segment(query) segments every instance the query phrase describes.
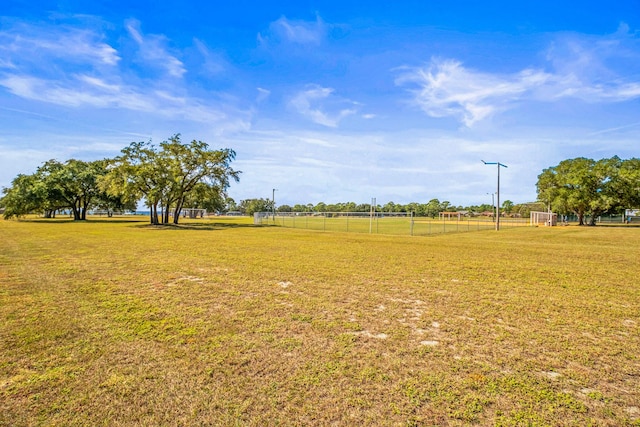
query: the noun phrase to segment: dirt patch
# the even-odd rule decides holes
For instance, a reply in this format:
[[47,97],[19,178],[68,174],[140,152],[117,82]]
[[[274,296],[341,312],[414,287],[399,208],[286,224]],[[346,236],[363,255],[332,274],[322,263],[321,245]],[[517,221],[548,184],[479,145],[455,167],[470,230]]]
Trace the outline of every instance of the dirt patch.
[[383,339],[387,339],[389,335],[382,333],[373,333],[367,330],[361,330],[363,331],[351,332],[348,334],[359,336],[363,336],[368,338]]

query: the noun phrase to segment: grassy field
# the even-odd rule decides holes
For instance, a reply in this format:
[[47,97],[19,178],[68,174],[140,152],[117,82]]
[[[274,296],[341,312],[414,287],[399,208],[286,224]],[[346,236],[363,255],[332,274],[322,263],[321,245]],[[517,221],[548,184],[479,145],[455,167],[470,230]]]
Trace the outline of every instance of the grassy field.
[[186,221],[181,227],[152,227],[132,219],[92,220],[83,223],[43,219],[0,223],[0,425],[149,426],[165,425],[334,426],[376,425],[403,426],[640,426],[640,228],[604,227],[519,228],[423,237],[379,236],[252,226],[248,219]]
[[[342,214],[328,214],[302,215],[280,214],[275,217],[269,216],[261,217],[259,223],[265,225],[276,225],[284,227],[322,231],[344,232],[412,236],[426,236],[436,234],[475,231],[495,229],[495,223],[489,218],[483,217],[455,219],[437,219],[422,217],[412,218],[408,216],[377,216],[371,220],[366,214]],[[501,228],[529,226],[529,219],[521,219],[503,218],[501,222]]]

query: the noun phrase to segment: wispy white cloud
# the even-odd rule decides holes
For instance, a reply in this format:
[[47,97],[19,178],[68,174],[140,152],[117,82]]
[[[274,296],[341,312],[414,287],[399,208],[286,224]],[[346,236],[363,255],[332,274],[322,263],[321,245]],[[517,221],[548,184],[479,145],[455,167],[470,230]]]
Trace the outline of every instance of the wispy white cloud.
[[177,57],[168,52],[166,36],[153,34],[145,35],[141,32],[139,20],[129,20],[126,25],[128,32],[138,45],[140,54],[145,63],[152,66],[164,69],[171,76],[180,78],[186,71],[184,65]]
[[[298,113],[308,118],[314,122],[325,126],[335,128],[344,118],[357,112],[356,105],[353,101],[342,99],[333,95],[335,89],[323,87],[316,85],[311,85],[305,89],[299,92],[291,99],[290,106],[295,109]],[[330,112],[326,111],[329,107],[337,111]],[[348,108],[341,108],[347,104]]]
[[203,63],[201,66],[201,71],[210,76],[218,75],[224,73],[230,66],[227,60],[220,54],[209,48],[205,42],[197,38],[194,39],[194,44],[197,50],[203,58]]
[[315,21],[291,20],[283,16],[270,24],[268,32],[264,34],[258,33],[258,40],[261,44],[265,44],[269,42],[287,42],[302,45],[320,45],[327,35],[329,27],[318,15]]
[[[249,125],[249,113],[236,107],[237,101],[225,99],[225,93],[216,93],[214,99],[189,95],[189,90],[182,81],[176,83],[175,78],[183,75],[186,71],[182,63],[165,46],[169,43],[164,36],[143,34],[137,21],[130,20],[126,22],[127,34],[138,44],[140,56],[148,66],[161,67],[165,74],[154,78],[146,73],[123,72],[118,65],[122,60],[119,52],[104,41],[107,37],[99,31],[88,28],[78,29],[68,26],[18,23],[0,32],[0,87],[19,98],[71,108],[87,108],[134,111],[173,120],[185,120],[212,126],[218,130],[223,129],[245,130]],[[167,84],[166,76],[172,80],[172,85]]]
[[256,102],[261,102],[265,100],[270,96],[271,92],[271,91],[268,90],[260,87],[257,88],[258,94],[256,98]]
[[[84,75],[76,75],[67,81],[53,81],[27,76],[11,75],[0,79],[0,86],[4,87],[15,95],[27,99],[69,107],[118,108],[148,113],[174,119],[180,118],[196,122],[213,124],[229,119],[233,121],[222,109],[210,106],[197,99],[174,95],[165,91],[155,90],[141,90],[134,87],[106,82],[100,78]],[[242,128],[249,125],[241,125]]]
[[401,86],[410,85],[417,87],[411,90],[414,95],[413,102],[427,114],[433,117],[443,117],[452,116],[461,120],[466,126],[470,126],[502,109],[507,107],[508,103],[521,98],[524,94],[545,83],[552,77],[548,74],[540,71],[526,70],[516,74],[503,76],[490,74],[467,69],[458,61],[452,60],[432,59],[430,64],[426,67],[414,68],[403,68],[401,74],[396,80],[396,84]]
[[117,65],[121,59],[117,50],[103,40],[103,35],[87,29],[64,26],[52,26],[22,23],[0,30],[0,56],[4,59],[0,60],[0,68],[15,68],[27,65],[32,66],[44,63],[58,62],[69,63],[79,63],[96,67]]
[[634,57],[639,63],[638,50],[627,48],[626,44],[638,44],[638,40],[626,33],[624,25],[616,34],[602,38],[595,38],[572,34],[559,36],[551,45],[545,56],[546,61],[539,69],[529,68],[510,74],[485,72],[465,67],[459,60],[434,58],[424,67],[403,67],[396,70],[400,73],[395,81],[398,86],[408,87],[413,96],[412,102],[431,117],[454,117],[469,127],[501,111],[513,108],[521,101],[555,102],[561,99],[573,98],[590,103],[622,102],[640,97],[640,83],[636,67],[630,78],[624,75],[630,68],[623,65]]
[[605,134],[613,133],[621,130],[625,130],[633,128],[640,127],[640,122],[635,122],[633,123],[615,127],[604,129],[602,129],[598,131],[590,133],[590,134],[586,136],[595,136]]

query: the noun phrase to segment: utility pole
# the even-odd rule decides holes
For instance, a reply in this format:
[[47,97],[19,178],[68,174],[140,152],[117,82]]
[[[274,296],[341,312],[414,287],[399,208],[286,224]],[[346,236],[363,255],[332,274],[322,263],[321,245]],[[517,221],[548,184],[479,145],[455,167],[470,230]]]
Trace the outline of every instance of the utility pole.
[[276,213],[275,206],[275,191],[277,191],[277,189],[273,188],[272,191],[272,209],[273,221],[275,224],[275,211]]
[[492,198],[492,221],[495,222],[495,218],[496,212],[495,207],[496,209],[495,200],[495,192],[491,192],[493,193],[485,193],[488,194],[486,195],[491,194]]
[[374,214],[376,211],[376,198],[372,198],[371,200],[370,211],[370,221],[369,234],[373,233],[372,232],[372,225]]
[[499,229],[500,223],[500,167],[508,168],[508,166],[503,164],[499,162],[485,162],[484,160],[480,160],[486,165],[497,165],[497,190],[496,194],[497,198],[496,211],[496,231],[500,230]]

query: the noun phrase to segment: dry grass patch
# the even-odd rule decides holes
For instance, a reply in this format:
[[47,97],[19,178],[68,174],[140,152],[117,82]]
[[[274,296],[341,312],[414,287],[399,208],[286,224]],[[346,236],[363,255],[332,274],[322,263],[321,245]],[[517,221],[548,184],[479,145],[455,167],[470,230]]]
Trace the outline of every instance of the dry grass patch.
[[640,229],[590,228],[519,229],[418,238],[309,232],[271,227],[257,227],[237,219],[230,222],[188,221],[181,227],[152,228],[141,222],[100,220],[83,223],[38,220],[0,222],[0,320],[0,425],[371,425],[571,425],[638,426],[640,393],[640,286],[637,279]]

